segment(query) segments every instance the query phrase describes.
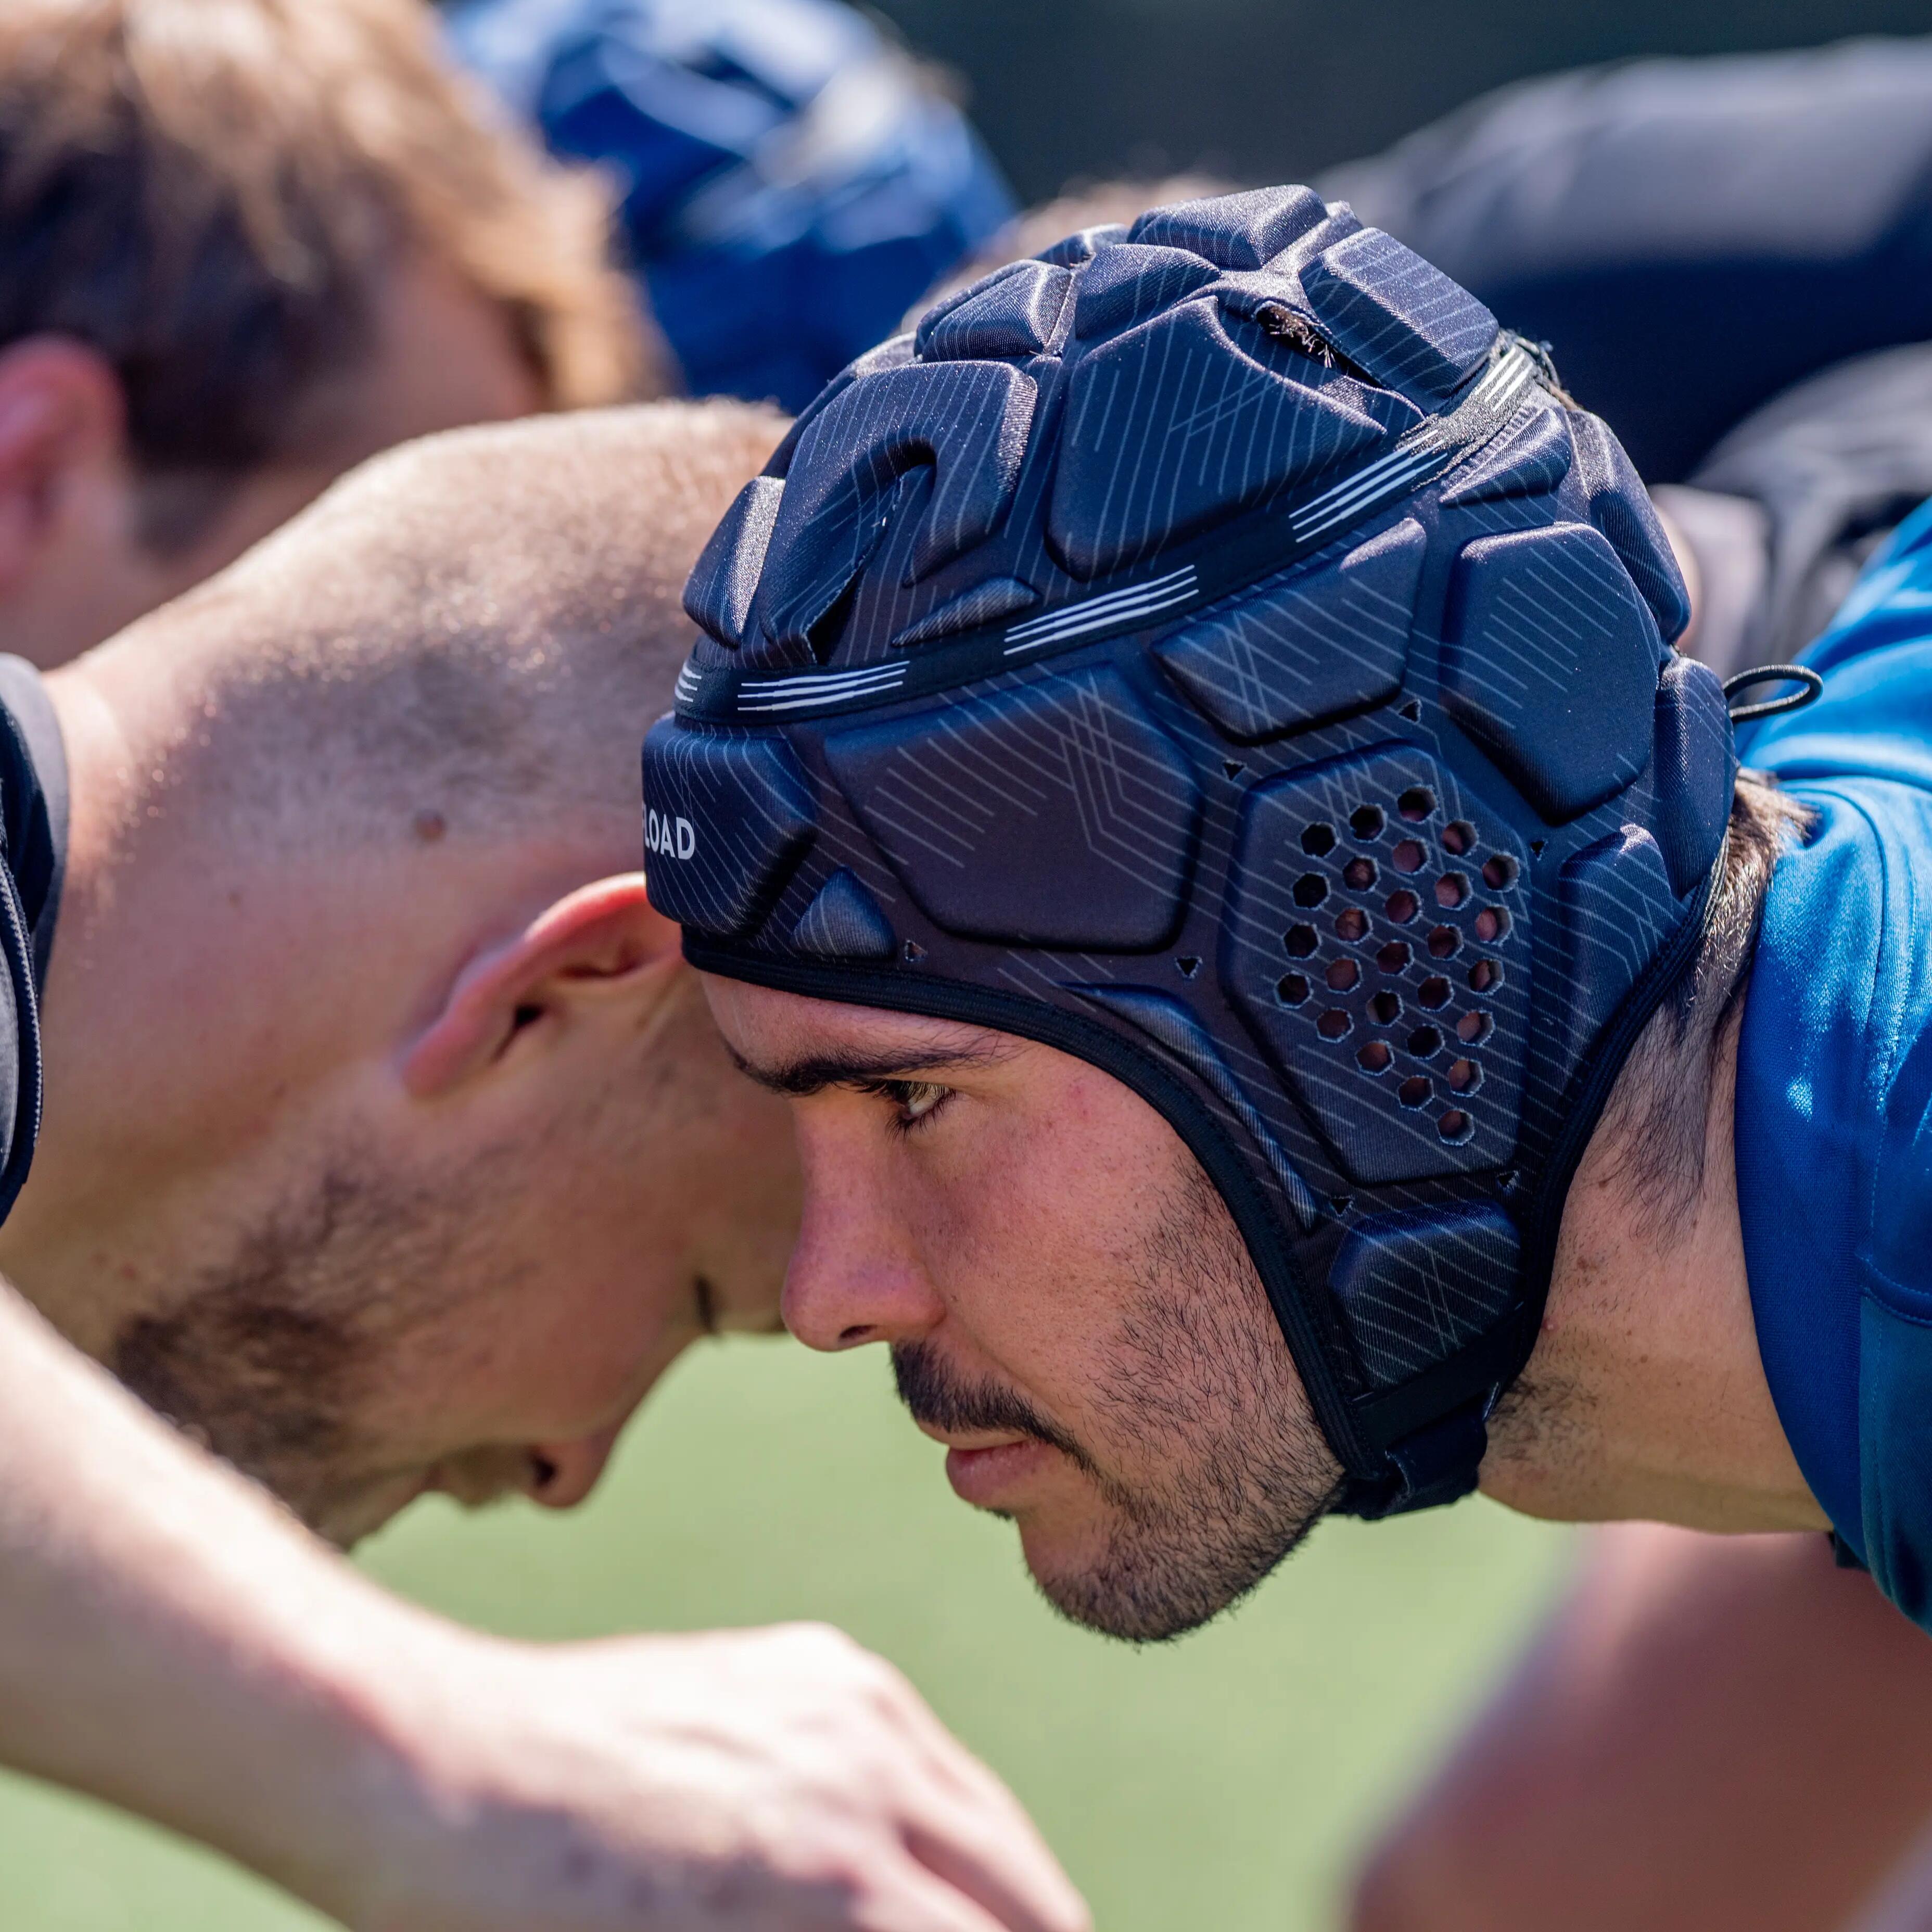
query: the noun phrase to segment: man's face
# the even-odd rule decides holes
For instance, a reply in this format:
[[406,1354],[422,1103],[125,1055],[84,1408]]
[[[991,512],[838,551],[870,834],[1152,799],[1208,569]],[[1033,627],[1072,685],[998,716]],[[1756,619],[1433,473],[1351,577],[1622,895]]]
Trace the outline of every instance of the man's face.
[[1203,1622],[1262,1580],[1321,1514],[1339,1479],[1244,1246],[1217,1194],[1161,1117],[1111,1077],[1051,1049],[968,1027],[812,1000],[718,980],[706,988],[725,1038],[755,1080],[792,1097],[806,1190],[804,1221],[784,1287],[786,1326],[816,1348],[888,1344],[901,1394],[923,1431],[948,1446],[947,1474],[962,1498],[1016,1521],[1029,1568],[1048,1598],[1075,1620],[1132,1640],[1172,1636]]
[[575,1504],[594,1486],[626,1420],[680,1352],[710,1333],[778,1331],[778,1292],[798,1217],[796,1166],[785,1109],[732,1072],[694,983],[658,1028],[582,1028],[583,1038],[517,1043],[489,1096],[467,1109],[372,1108],[352,1082],[279,1128],[268,1166],[184,1190],[193,1232],[152,1218],[140,1230],[164,1279],[195,1284],[155,1312],[122,1322],[104,1355],[135,1392],[283,1498],[315,1528],[346,1546],[430,1490],[476,1505],[517,1491],[553,1508]]

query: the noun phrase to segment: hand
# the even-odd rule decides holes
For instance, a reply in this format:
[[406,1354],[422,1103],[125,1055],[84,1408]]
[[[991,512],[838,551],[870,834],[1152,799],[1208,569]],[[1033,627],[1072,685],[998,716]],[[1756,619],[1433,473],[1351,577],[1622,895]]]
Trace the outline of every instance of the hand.
[[1089,1932],[1088,1912],[1018,1806],[994,1776],[951,1738],[903,1676],[834,1630],[804,1627],[539,1648],[473,1639],[439,1627],[428,1650],[408,1658],[399,1740],[412,1793],[360,1856],[347,1900],[322,1900],[360,1932]]

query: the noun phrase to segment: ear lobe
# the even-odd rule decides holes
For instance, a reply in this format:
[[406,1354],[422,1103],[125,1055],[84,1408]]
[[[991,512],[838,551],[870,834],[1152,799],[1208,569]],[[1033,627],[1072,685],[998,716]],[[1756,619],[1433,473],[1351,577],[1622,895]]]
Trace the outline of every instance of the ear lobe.
[[464,967],[438,1012],[406,1048],[400,1070],[405,1088],[415,1100],[438,1098],[496,1064],[518,1034],[535,1022],[615,1003],[644,1016],[663,1001],[682,968],[680,928],[650,906],[641,872],[598,880],[560,899],[514,937],[476,956]]
[[14,584],[28,572],[60,510],[64,482],[85,467],[108,466],[125,470],[125,400],[118,378],[103,357],[81,343],[56,335],[27,338],[0,351],[0,589]]

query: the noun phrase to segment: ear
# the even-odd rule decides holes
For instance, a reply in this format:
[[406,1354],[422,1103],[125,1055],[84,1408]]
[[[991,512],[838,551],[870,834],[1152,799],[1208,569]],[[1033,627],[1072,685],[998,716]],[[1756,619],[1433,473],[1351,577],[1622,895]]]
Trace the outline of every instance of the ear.
[[596,881],[556,902],[514,938],[474,958],[460,974],[439,1012],[406,1048],[400,1072],[406,1090],[418,1100],[440,1097],[495,1064],[526,1029],[597,1006],[622,1005],[644,1020],[662,1004],[682,970],[680,928],[650,907],[643,873],[634,873]]
[[10,588],[28,574],[58,521],[73,479],[86,471],[127,468],[125,398],[118,379],[103,356],[77,341],[58,336],[40,336],[17,341],[0,352],[0,591]]

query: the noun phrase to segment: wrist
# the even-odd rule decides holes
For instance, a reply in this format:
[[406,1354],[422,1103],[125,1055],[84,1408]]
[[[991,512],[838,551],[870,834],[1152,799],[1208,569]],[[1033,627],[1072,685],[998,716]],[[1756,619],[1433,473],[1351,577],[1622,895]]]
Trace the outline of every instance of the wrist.
[[273,1765],[264,1802],[252,1814],[252,1842],[230,1848],[254,1869],[352,1927],[380,1922],[376,1909],[398,1873],[419,1870],[482,1802],[484,1777],[460,1742],[498,1653],[512,1648],[390,1599],[356,1580],[361,1604],[300,1634],[290,1654],[280,1661],[288,1734],[260,1755]]

